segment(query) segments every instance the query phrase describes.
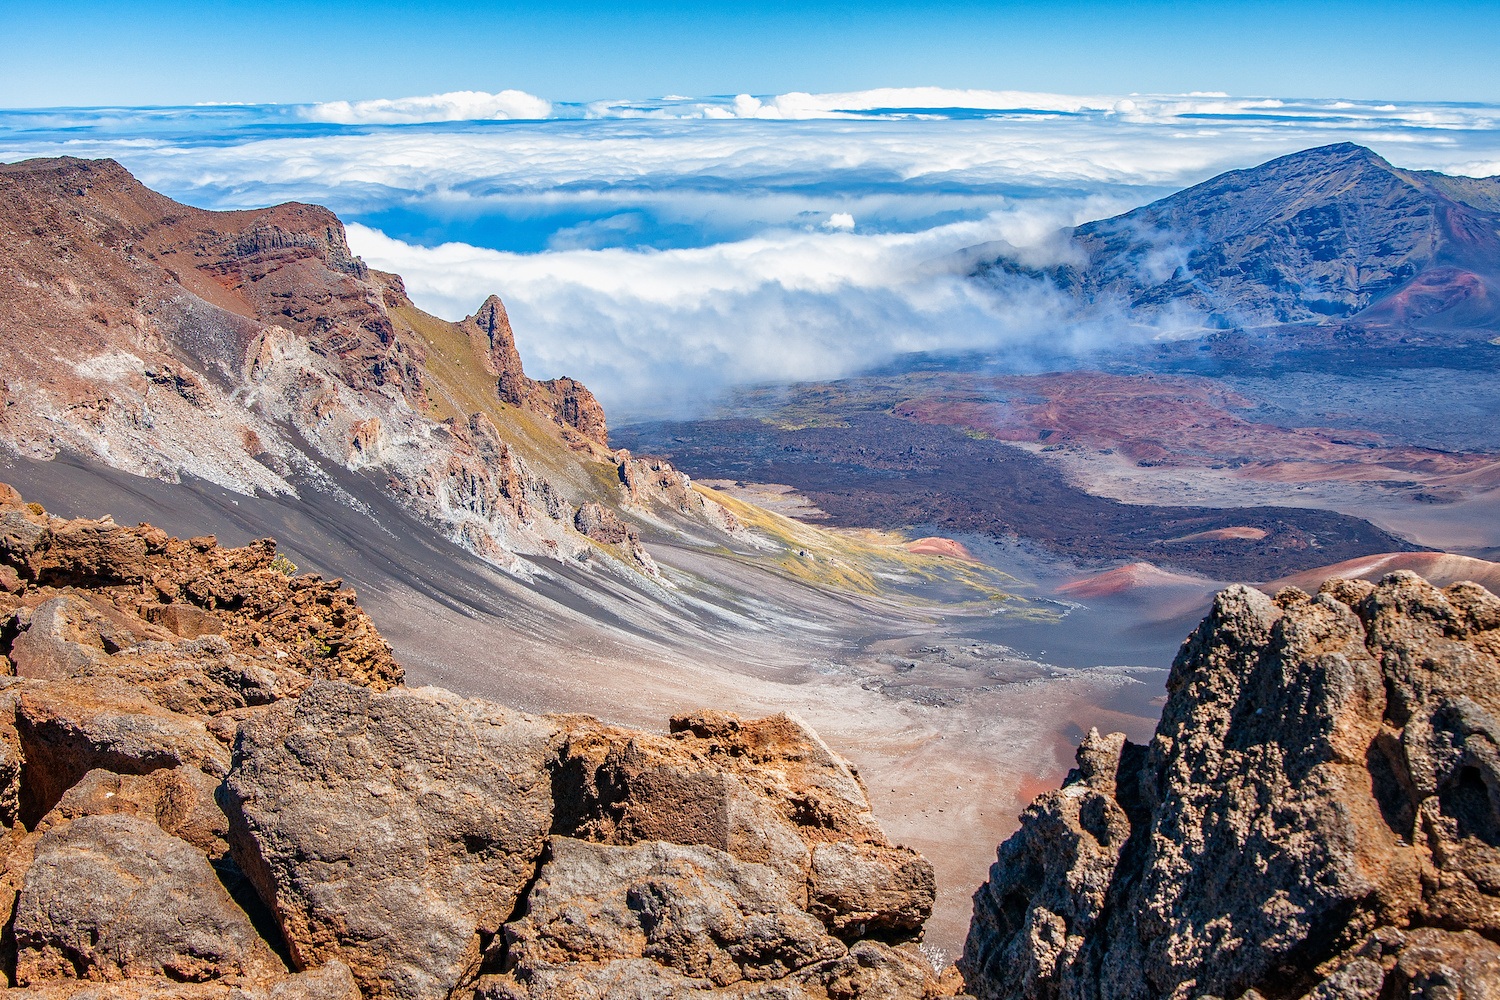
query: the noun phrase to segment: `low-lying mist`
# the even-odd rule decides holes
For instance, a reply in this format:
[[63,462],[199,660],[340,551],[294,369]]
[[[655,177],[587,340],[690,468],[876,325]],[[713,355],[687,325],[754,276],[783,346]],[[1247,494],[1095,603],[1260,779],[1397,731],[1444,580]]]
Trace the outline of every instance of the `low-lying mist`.
[[783,230],[714,246],[660,251],[615,248],[519,254],[454,243],[428,248],[405,243],[363,226],[350,226],[350,244],[371,266],[401,273],[415,302],[446,319],[462,319],[493,290],[505,299],[527,368],[542,378],[566,374],[581,379],[598,394],[615,420],[699,415],[733,385],[837,378],[913,352],[1015,354],[1082,354],[1148,340],[1187,336],[1203,327],[1198,316],[1159,316],[1145,322],[1103,308],[1087,313],[1046,280],[1017,275],[973,281],[964,248],[996,240],[1019,246],[1030,261],[1043,264],[1054,244],[1030,239],[1065,222],[1066,205],[1052,204],[1045,213],[1036,206],[912,233],[868,235],[834,229]]

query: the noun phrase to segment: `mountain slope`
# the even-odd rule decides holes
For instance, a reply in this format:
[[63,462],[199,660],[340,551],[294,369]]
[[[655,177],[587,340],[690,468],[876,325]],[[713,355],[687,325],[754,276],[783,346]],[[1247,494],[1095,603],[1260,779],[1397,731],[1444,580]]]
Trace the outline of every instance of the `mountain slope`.
[[[525,376],[502,305],[494,297],[458,325],[425,314],[410,302],[398,277],[371,270],[350,253],[339,219],[320,207],[290,204],[257,211],[209,212],[181,205],[143,187],[115,162],[64,159],[0,165],[0,370],[4,375],[0,437],[22,455],[47,459],[67,450],[133,473],[169,479],[192,476],[244,493],[295,494],[310,483],[331,486],[331,468],[365,472],[449,537],[512,571],[527,572],[522,556],[573,558],[598,549],[625,566],[656,575],[634,529],[578,525],[578,511],[590,503],[618,508],[632,459],[608,449],[604,414],[586,387],[568,378],[539,383]],[[689,492],[682,477],[648,476],[642,466],[633,475],[662,488],[627,497],[644,511],[659,505],[720,536],[734,525],[715,504]]]
[[1409,325],[1436,330],[1500,329],[1500,178],[1467,178],[1398,169],[1366,147],[1345,143],[1297,152],[1249,169],[1233,171],[1123,215],[1077,227],[1067,234],[1062,263],[1042,270],[1029,269],[1001,255],[980,265],[978,273],[1044,275],[1065,291],[1095,305],[1113,304],[1149,314],[1176,311],[1184,322],[1223,328],[1249,328],[1345,319],[1376,326]]

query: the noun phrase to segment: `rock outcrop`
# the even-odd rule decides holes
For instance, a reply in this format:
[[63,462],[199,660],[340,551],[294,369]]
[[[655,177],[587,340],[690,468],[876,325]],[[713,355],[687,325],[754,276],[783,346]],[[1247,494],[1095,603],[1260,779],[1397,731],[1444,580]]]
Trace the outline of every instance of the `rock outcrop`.
[[539,382],[525,375],[508,314],[498,296],[490,295],[475,314],[466,318],[461,324],[482,354],[488,372],[496,377],[496,390],[501,400],[513,406],[529,408],[547,414],[565,431],[571,431],[602,447],[607,446],[607,429],[604,411],[593,395],[582,383],[567,377]]
[[183,542],[150,527],[54,518],[3,486],[0,493],[0,967],[9,985],[30,995],[278,1000],[414,1000],[697,995],[779,998],[923,998],[954,994],[914,948],[935,896],[931,865],[881,832],[855,770],[797,720],[703,713],[674,719],[668,735],[629,731],[582,716],[538,717],[431,688],[409,690],[378,633],[340,582],[283,573],[270,541],[224,550],[207,537]]
[[990,998],[1296,998],[1486,997],[1500,994],[1500,635],[1500,599],[1472,583],[1437,589],[1410,573],[1395,573],[1381,582],[1331,581],[1315,597],[1290,588],[1272,599],[1242,586],[1225,591],[1174,662],[1163,718],[1149,746],[1091,732],[1064,787],[1033,802],[977,894],[970,935],[959,965],[974,996]]

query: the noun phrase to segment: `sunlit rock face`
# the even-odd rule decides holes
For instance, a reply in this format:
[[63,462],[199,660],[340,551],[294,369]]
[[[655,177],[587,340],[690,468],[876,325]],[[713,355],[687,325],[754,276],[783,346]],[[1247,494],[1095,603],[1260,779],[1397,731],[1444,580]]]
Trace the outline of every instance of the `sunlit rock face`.
[[7,335],[0,342],[0,443],[25,457],[49,459],[68,453],[131,473],[174,481],[192,477],[245,494],[294,496],[309,488],[331,491],[356,508],[364,491],[382,488],[444,535],[504,568],[528,574],[526,555],[566,559],[601,551],[607,563],[631,574],[651,569],[638,546],[596,546],[573,526],[580,506],[682,504],[617,483],[604,412],[588,389],[572,378],[535,381],[524,374],[504,306],[492,295],[473,316],[455,325],[414,307],[399,276],[371,270],[350,251],[341,221],[328,209],[295,203],[250,211],[212,212],[181,205],[143,186],[115,161],[62,158],[0,165],[0,321]]
[[408,689],[387,645],[342,582],[294,573],[269,541],[223,549],[211,537],[178,540],[151,526],[53,517],[0,483],[0,874],[12,936],[9,984],[59,999],[87,988],[108,996],[344,1000],[595,996],[628,988],[651,994],[916,1000],[955,992],[915,948],[935,900],[933,866],[883,833],[857,772],[803,723],[785,714],[757,720],[711,711],[673,718],[667,733],[636,732],[581,715],[541,717],[435,688]]
[[1273,599],[1241,586],[1224,591],[1175,661],[1162,721],[1148,746],[1090,733],[1064,787],[1033,802],[978,893],[961,970],[978,998],[1087,998],[1488,996],[1500,986],[1500,884],[1494,878],[1500,855],[1500,599],[1470,582],[1439,589],[1404,571],[1379,582],[1331,581],[1314,597],[1290,588]]

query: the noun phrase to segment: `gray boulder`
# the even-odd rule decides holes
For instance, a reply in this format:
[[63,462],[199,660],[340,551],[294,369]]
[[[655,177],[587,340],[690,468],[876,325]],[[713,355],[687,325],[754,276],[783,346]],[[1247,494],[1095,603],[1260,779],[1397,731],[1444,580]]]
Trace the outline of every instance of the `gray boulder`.
[[279,703],[242,727],[222,794],[234,857],[277,918],[294,960],[303,969],[335,958],[349,965],[366,997],[443,998],[478,974],[483,951],[515,908],[543,850],[552,817],[548,761],[552,727],[519,713],[433,689],[375,692],[345,683],[317,683],[297,700]]

